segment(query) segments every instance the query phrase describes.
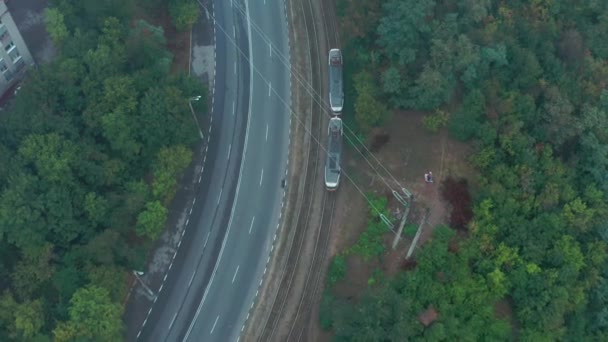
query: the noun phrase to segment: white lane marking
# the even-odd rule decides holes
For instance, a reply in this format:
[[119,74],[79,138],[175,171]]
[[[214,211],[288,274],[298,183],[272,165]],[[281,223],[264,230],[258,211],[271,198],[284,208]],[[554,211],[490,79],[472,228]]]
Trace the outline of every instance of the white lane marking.
[[232,108],[233,110],[232,109],[232,114],[235,115],[235,103],[233,100],[233,104]]
[[220,201],[222,196],[223,191],[223,187],[220,191],[220,193],[218,197],[217,203],[219,204]]
[[233,35],[236,39],[236,33],[235,26],[233,23]]
[[173,317],[169,326],[169,330],[171,330],[173,324],[174,324],[177,314],[177,311]]
[[212,334],[217,323],[219,319],[219,314],[216,318],[215,322],[210,332],[210,334]]
[[196,270],[195,270],[192,275],[189,282],[188,287],[189,289],[191,285],[196,274]]
[[252,229],[255,218],[256,217],[253,217],[251,222],[249,230],[249,234],[251,234]]
[[231,145],[230,143],[227,157],[228,160],[230,158],[231,150]]
[[271,86],[271,82],[269,82],[269,91],[268,95],[270,98],[271,94],[272,88]]
[[263,175],[264,171],[262,168],[260,178],[260,187],[262,185]]
[[208,241],[210,236],[210,232],[209,231],[207,236],[203,247],[205,247]]
[[267,142],[269,128],[268,124],[267,123],[266,130],[266,135],[265,139]]
[[237,72],[237,64],[235,60],[234,67],[234,73],[236,76]]
[[232,283],[234,283],[236,277],[240,266],[241,265],[237,265],[237,267],[232,280]]
[[269,52],[271,58],[272,56],[272,46],[270,41],[269,43]]
[[192,208],[196,202],[197,198],[195,197],[193,201]]

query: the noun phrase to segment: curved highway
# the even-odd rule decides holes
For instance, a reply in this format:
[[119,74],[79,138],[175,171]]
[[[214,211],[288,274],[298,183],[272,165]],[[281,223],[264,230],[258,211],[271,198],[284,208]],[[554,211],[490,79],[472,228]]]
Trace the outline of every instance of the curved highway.
[[193,208],[181,245],[156,300],[138,336],[137,341],[236,341],[255,297],[278,225],[284,192],[280,184],[286,173],[289,139],[290,109],[290,68],[282,63],[285,57],[289,61],[288,33],[283,0],[238,0],[230,1],[214,0],[216,62],[213,110],[213,125],[205,167]]
[[243,0],[245,4],[238,2],[233,4],[237,14],[246,21],[250,35],[251,88],[250,109],[242,170],[235,196],[234,213],[229,223],[226,241],[207,293],[202,298],[198,311],[184,337],[184,341],[237,341],[262,278],[279,221],[284,191],[281,186],[281,181],[285,176],[288,156],[290,113],[290,77],[288,31],[283,0]]

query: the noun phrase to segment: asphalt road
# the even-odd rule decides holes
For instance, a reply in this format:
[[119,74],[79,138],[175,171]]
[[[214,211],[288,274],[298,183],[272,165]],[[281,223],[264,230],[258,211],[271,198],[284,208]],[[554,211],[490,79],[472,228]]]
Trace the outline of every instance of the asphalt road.
[[[283,196],[281,181],[285,174],[288,152],[290,115],[284,100],[290,105],[289,68],[282,63],[289,60],[288,35],[283,0],[253,0],[248,3],[214,0],[216,35],[216,68],[213,110],[213,125],[206,162],[195,204],[179,250],[138,341],[232,341],[237,340],[260,282],[279,220]],[[250,69],[249,57],[254,65]]]
[[249,116],[242,171],[236,191],[233,213],[230,220],[225,245],[220,253],[218,264],[207,293],[203,297],[193,321],[185,336],[184,341],[237,341],[262,278],[279,221],[284,191],[280,184],[285,175],[288,153],[290,114],[290,77],[288,31],[283,0],[244,0],[248,4],[235,3],[237,13],[246,21],[250,33],[251,75],[252,80]]

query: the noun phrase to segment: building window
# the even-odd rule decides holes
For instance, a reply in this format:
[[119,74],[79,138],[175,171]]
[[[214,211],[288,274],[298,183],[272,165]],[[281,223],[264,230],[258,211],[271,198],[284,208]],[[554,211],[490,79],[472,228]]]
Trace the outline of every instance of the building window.
[[3,73],[7,81],[11,81],[13,77],[13,72],[10,70],[8,69],[3,72]]
[[13,63],[19,60],[21,57],[17,48],[13,48],[9,53],[10,58]]
[[23,58],[19,58],[15,63],[14,61],[14,66],[16,70],[16,71],[20,71],[25,65]]
[[3,59],[0,59],[0,72],[4,72],[8,69],[6,64]]
[[6,44],[5,48],[5,52],[6,50],[7,52],[15,46],[13,41],[9,42],[8,44]]

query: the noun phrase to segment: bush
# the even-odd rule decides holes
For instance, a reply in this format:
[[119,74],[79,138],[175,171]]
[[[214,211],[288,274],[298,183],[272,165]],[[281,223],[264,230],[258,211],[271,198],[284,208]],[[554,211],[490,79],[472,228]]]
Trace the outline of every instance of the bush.
[[449,120],[449,113],[442,110],[436,110],[434,115],[430,115],[426,116],[422,119],[423,126],[428,130],[433,133],[438,133],[439,129],[446,126]]
[[375,256],[379,256],[383,254],[385,250],[385,247],[383,243],[383,236],[388,231],[385,223],[381,220],[379,212],[383,214],[386,218],[390,217],[387,208],[388,200],[384,197],[377,197],[371,196],[370,201],[370,215],[367,228],[360,236],[358,242],[349,251],[362,257],[366,261]]
[[472,205],[472,199],[469,192],[467,181],[464,179],[457,180],[451,177],[449,177],[442,182],[441,193],[444,198],[451,205],[452,209],[450,215],[450,225],[452,228],[464,230],[473,216]]
[[409,224],[404,227],[403,234],[404,235],[408,237],[414,237],[418,229],[418,226],[413,224]]
[[323,295],[319,311],[319,318],[320,324],[322,329],[328,331],[333,327],[333,313],[332,311],[335,299],[327,290]]
[[336,283],[344,278],[346,274],[346,263],[345,256],[341,254],[337,254],[333,259],[329,269],[328,280],[328,287],[332,287]]

